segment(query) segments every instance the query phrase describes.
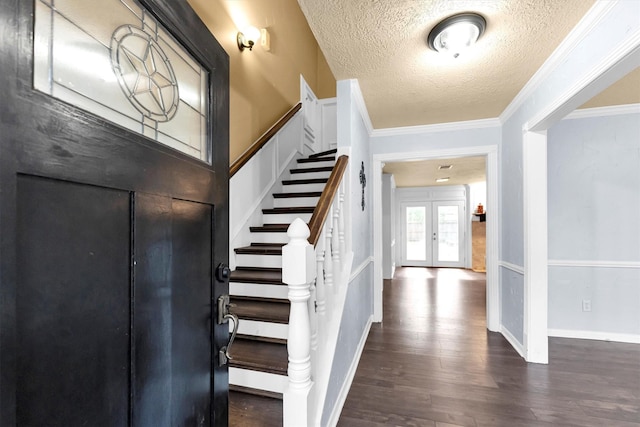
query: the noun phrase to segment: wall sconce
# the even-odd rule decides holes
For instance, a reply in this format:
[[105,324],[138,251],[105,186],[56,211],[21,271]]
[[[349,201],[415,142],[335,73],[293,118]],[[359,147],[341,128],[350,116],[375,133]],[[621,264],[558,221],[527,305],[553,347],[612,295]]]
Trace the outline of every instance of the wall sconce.
[[253,47],[257,42],[260,37],[261,33],[257,28],[252,26],[248,26],[241,31],[237,33],[237,43],[241,52],[248,48],[251,51]]
[[462,13],[457,15],[451,16],[438,23],[431,31],[428,36],[428,43],[429,47],[439,52],[448,52],[456,59],[462,51],[475,43],[482,35],[486,27],[486,21],[481,15],[474,13]]

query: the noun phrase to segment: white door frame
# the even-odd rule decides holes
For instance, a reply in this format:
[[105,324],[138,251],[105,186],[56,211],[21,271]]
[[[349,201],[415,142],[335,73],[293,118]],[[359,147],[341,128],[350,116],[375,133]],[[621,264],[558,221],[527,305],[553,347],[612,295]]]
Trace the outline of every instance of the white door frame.
[[498,146],[494,145],[484,146],[456,148],[418,152],[404,152],[377,154],[372,155],[373,186],[374,254],[374,321],[381,322],[383,310],[382,239],[382,168],[384,162],[412,160],[442,159],[462,157],[486,156],[487,192],[487,253],[486,264],[487,268],[486,307],[487,328],[492,331],[500,331],[500,302],[498,268],[498,243],[499,235],[498,225],[499,221],[498,184]]
[[523,181],[524,237],[524,307],[523,344],[525,361],[537,363],[548,363],[548,273],[548,264],[547,233],[540,230],[547,230],[548,213],[547,208],[547,130],[568,114],[631,71],[640,66],[640,31],[636,31],[626,42],[615,48],[593,68],[585,73],[583,77],[527,121],[523,127]]

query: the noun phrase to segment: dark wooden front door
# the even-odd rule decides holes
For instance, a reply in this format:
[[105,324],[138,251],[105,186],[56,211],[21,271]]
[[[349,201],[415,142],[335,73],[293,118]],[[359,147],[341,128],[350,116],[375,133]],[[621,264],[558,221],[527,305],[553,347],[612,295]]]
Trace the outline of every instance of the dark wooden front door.
[[140,1],[209,72],[209,107],[208,140],[211,144],[211,165],[180,153],[33,89],[33,1],[1,0],[0,11],[0,426],[149,426],[227,426],[228,368],[218,366],[218,350],[228,342],[228,325],[216,325],[216,299],[229,291],[227,283],[215,279],[216,266],[228,262],[228,57],[185,1],[151,0]]

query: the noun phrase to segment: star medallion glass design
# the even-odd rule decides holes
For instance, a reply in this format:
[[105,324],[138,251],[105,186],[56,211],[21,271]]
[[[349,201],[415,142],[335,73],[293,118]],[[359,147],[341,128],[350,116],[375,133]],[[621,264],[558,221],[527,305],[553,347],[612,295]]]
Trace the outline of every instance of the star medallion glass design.
[[114,31],[111,42],[111,61],[114,72],[125,95],[132,105],[146,117],[159,122],[166,122],[172,119],[177,112],[179,101],[178,83],[173,69],[165,53],[152,35],[139,28],[129,25],[123,25]]

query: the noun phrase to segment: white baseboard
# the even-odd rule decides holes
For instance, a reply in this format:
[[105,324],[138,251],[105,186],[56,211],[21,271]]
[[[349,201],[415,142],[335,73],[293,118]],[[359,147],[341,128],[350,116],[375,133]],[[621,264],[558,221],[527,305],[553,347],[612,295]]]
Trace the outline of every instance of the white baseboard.
[[504,325],[501,325],[500,330],[501,333],[505,338],[512,346],[518,353],[520,356],[524,358],[524,347],[522,343],[520,343]]
[[607,341],[616,342],[640,344],[640,334],[626,334],[606,332],[573,330],[557,329],[548,329],[548,335],[551,337],[582,339]]
[[327,425],[335,427],[338,423],[341,412],[348,395],[350,389],[363,351],[366,343],[373,320],[373,316],[370,316],[364,329],[363,334],[356,350],[355,354],[340,391],[337,399],[330,416]]

